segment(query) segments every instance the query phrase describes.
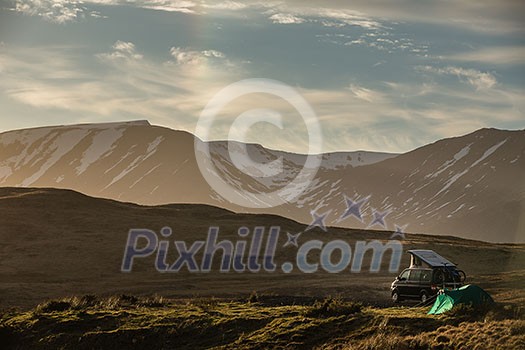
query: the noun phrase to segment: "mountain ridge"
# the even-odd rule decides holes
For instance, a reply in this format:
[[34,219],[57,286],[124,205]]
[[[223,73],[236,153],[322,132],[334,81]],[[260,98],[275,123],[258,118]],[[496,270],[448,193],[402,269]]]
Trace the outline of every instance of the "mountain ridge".
[[[0,134],[0,186],[71,188],[89,195],[148,205],[175,203],[199,203],[222,207],[237,212],[264,213],[282,215],[306,224],[311,222],[313,213],[331,212],[325,223],[333,226],[367,228],[374,213],[389,211],[384,227],[373,227],[393,230],[408,224],[407,232],[451,235],[488,241],[520,242],[525,240],[525,183],[525,131],[510,131],[494,129],[481,129],[466,135],[440,140],[395,157],[376,159],[369,153],[362,159],[351,153],[329,153],[321,155],[322,161],[316,176],[301,195],[292,202],[273,208],[246,208],[226,201],[204,179],[197,165],[194,144],[201,142],[190,133],[158,126],[115,123],[103,126],[68,126],[21,130]],[[243,155],[240,142],[211,141],[207,142],[217,174],[239,188],[244,199],[256,201],[254,194],[271,191],[293,180],[302,168],[306,156],[267,149],[257,144],[246,144],[247,155],[257,163],[267,163],[283,157],[283,171],[274,177],[250,178],[233,165],[230,153]],[[362,209],[364,221],[350,217],[340,220],[346,208],[345,197],[355,200],[369,197]]]

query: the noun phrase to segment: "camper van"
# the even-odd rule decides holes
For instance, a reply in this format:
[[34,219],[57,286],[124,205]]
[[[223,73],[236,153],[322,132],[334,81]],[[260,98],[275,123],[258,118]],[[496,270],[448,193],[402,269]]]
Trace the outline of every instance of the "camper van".
[[462,286],[466,278],[465,273],[457,268],[455,264],[442,257],[438,254],[431,250],[409,250],[408,253],[411,254],[411,262],[410,267],[402,271],[396,278],[391,285],[391,296],[394,303],[407,299],[411,299],[420,300],[423,304],[431,297],[437,294],[439,290],[448,289],[454,289]]

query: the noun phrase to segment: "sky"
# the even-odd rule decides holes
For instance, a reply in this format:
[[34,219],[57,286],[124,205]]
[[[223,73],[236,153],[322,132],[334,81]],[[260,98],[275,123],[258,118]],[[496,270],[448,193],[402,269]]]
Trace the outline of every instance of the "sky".
[[[258,78],[276,80],[295,89],[315,111],[322,134],[322,152],[364,150],[390,152],[405,152],[443,138],[463,135],[484,127],[525,129],[525,1],[461,0],[300,1],[160,0],[0,0],[0,131],[51,125],[124,121],[146,119],[152,124],[194,132],[201,113],[211,99],[224,88],[240,80]],[[241,141],[260,143],[270,148],[303,153],[308,151],[307,127],[298,110],[280,97],[266,93],[250,93],[232,100],[218,113],[208,139],[225,139],[232,135],[232,128],[237,117],[247,111],[262,115],[276,112],[281,118],[281,125],[259,122],[252,126]]]

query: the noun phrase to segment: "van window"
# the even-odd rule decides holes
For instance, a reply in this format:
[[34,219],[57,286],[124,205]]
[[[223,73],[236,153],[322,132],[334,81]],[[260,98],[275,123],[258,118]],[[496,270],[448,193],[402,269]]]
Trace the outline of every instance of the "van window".
[[416,282],[420,282],[421,270],[417,270],[415,269],[410,271],[409,281]]
[[431,271],[427,270],[422,270],[421,272],[421,276],[420,278],[421,282],[430,282],[431,280]]
[[410,270],[406,269],[408,270],[404,270],[399,277],[401,278],[399,279],[401,279],[405,278],[403,279],[408,280],[408,278]]

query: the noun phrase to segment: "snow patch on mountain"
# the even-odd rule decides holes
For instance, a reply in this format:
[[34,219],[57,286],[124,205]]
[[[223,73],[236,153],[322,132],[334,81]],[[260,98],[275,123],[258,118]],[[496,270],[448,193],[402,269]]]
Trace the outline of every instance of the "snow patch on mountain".
[[129,187],[130,189],[137,185],[137,184],[150,174],[161,166],[162,166],[162,163],[159,163],[159,164],[152,168],[148,171],[142,176],[140,177]]
[[433,198],[437,196],[444,191],[445,191],[460,178],[464,175],[471,169],[476,166],[484,160],[491,155],[501,146],[508,140],[506,139],[488,149],[485,153],[468,168],[461,172],[456,174],[449,179],[446,183],[445,185]]
[[57,162],[65,155],[69,152],[88,134],[89,130],[76,129],[68,131],[61,134],[56,138],[48,149],[48,150],[52,150],[52,154],[48,157],[44,164],[31,176],[25,179],[19,186],[26,187],[34,183],[42,176]]
[[149,143],[145,154],[140,155],[123,171],[115,177],[112,180],[109,184],[104,187],[105,190],[115,183],[119,181],[138,167],[142,163],[153,155],[157,151],[158,147],[164,139],[164,137],[160,136],[156,138],[156,139]]
[[82,155],[80,161],[80,165],[76,169],[76,174],[79,175],[86,171],[89,166],[95,162],[101,159],[105,154],[109,152],[114,148],[116,143],[123,135],[124,129],[109,128],[99,132],[94,136],[91,144]]
[[465,205],[463,202],[462,204],[459,205],[461,206],[459,206],[453,211],[448,215],[447,216],[448,218],[452,217],[452,216],[466,206]]
[[435,173],[426,175],[425,178],[432,177],[430,178],[435,178],[445,171],[446,170],[451,167],[468,154],[470,150],[472,143],[470,143],[455,154],[451,160],[447,160]]

